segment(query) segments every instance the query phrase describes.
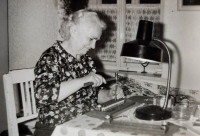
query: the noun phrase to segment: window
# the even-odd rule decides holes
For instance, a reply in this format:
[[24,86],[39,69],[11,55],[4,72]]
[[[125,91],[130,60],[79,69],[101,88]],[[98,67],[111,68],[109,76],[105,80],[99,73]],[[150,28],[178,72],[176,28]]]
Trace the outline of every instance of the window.
[[[131,4],[126,5],[126,9],[124,11],[123,5],[125,8],[124,1],[120,1],[119,6],[116,4],[94,4],[89,5],[90,9],[95,11],[98,12],[101,17],[106,23],[108,27],[107,28],[102,35],[101,39],[96,45],[96,46],[95,50],[90,50],[90,55],[94,58],[95,58],[97,64],[99,65],[98,68],[102,68],[108,70],[113,70],[138,71],[138,73],[144,70],[140,62],[126,59],[120,56],[122,44],[125,42],[131,41],[135,39],[139,22],[139,20],[148,20],[154,22],[154,25],[160,21],[160,4]],[[151,73],[155,73],[157,69],[161,69],[161,65],[159,64],[150,64],[146,67],[146,71]],[[116,11],[121,10],[120,13]],[[155,27],[153,31],[156,31]],[[126,1],[126,2],[130,2],[131,3],[131,1]],[[104,3],[104,1],[102,0],[102,3]],[[107,1],[108,3],[108,0],[104,0]]]

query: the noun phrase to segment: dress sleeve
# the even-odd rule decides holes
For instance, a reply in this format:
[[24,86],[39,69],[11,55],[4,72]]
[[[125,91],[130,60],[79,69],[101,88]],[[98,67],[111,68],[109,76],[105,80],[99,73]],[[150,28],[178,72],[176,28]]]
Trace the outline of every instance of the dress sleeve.
[[38,108],[40,108],[46,105],[49,105],[57,102],[58,97],[60,88],[60,78],[59,72],[60,74],[60,67],[59,69],[57,58],[56,56],[57,55],[45,53],[47,54],[43,54],[43,55],[37,63],[35,69],[34,68],[35,78],[35,92],[36,104]]

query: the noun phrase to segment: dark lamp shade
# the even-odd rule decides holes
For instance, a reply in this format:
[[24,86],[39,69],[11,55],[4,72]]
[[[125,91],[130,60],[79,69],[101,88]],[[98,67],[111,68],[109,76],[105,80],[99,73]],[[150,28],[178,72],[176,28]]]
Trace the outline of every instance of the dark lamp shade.
[[132,59],[137,60],[144,62],[159,63],[160,63],[161,59],[161,50],[157,48],[145,45],[146,44],[139,44],[141,43],[137,40],[133,40],[135,41],[128,42],[123,44],[121,55],[121,56],[125,56],[124,57]]
[[121,56],[132,59],[137,60],[144,62],[159,63],[160,63],[161,59],[161,49],[160,49],[156,47],[152,46],[151,42],[152,40],[153,22],[144,20],[140,20],[139,23],[136,39],[136,40],[125,43],[123,45],[121,53]]

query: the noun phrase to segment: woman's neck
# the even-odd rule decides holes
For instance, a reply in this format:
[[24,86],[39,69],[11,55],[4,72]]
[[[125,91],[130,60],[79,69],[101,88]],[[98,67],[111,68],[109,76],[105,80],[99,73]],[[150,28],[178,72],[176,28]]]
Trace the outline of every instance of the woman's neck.
[[68,42],[70,41],[63,41],[63,43],[61,45],[66,51],[78,60],[80,60],[80,57],[81,55],[77,53],[73,50],[72,45]]

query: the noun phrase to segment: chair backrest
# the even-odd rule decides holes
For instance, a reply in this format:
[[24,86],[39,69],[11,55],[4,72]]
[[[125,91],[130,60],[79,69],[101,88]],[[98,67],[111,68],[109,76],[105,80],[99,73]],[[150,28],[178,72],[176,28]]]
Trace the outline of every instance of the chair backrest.
[[[6,101],[7,116],[8,126],[9,136],[19,136],[18,123],[24,122],[32,119],[36,118],[38,115],[35,102],[34,91],[34,87],[33,83],[35,78],[34,73],[34,69],[23,69],[21,70],[15,70],[11,71],[7,74],[3,75],[4,88]],[[21,101],[22,105],[22,109],[23,113],[20,117],[17,117],[16,108],[16,103],[14,93],[15,95],[14,91],[16,91],[15,87],[13,87],[17,85],[18,86],[17,91],[19,91]]]

